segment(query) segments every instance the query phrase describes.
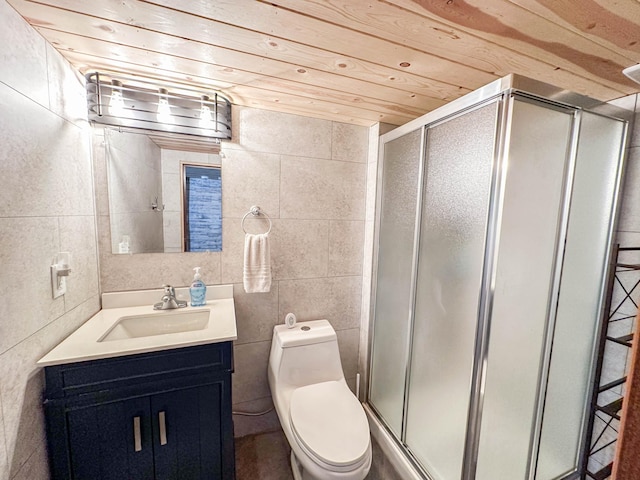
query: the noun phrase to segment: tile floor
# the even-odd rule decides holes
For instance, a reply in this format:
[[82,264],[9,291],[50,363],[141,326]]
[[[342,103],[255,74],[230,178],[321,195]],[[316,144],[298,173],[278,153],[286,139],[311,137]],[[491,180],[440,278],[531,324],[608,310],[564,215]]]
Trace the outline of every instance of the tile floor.
[[[268,432],[236,438],[235,444],[236,450],[236,480],[294,480],[290,468],[290,449],[282,430]],[[376,442],[373,442],[373,457],[372,466],[366,480],[401,480],[400,476],[395,472],[380,450]]]
[[236,462],[236,480],[294,480],[290,468],[289,461],[290,449],[283,432],[281,430],[236,438],[235,444]]

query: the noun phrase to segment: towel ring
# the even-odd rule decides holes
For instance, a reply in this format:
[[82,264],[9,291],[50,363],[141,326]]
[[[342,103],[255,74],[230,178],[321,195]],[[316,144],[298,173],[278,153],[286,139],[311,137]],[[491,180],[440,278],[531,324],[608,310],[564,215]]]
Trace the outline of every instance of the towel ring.
[[264,234],[270,234],[272,227],[272,222],[269,216],[261,210],[259,206],[252,206],[248,212],[243,216],[241,223],[242,228],[245,234],[250,233],[245,230],[244,223],[248,215],[252,214],[252,216],[256,217],[262,214],[265,216],[269,223],[269,230]]

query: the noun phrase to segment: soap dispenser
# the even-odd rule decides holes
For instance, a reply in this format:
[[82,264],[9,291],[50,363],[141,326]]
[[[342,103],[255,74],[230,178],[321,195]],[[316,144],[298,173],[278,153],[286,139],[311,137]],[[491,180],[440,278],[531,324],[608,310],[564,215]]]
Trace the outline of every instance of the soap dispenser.
[[206,287],[205,283],[201,280],[200,267],[195,267],[193,270],[195,271],[194,278],[190,288],[191,306],[202,306],[206,304]]

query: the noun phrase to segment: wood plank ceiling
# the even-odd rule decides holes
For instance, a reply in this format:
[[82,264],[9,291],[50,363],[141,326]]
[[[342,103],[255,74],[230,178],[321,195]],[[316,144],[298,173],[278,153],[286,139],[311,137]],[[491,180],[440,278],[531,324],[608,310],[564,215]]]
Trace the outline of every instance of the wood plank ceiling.
[[620,70],[640,62],[640,2],[636,0],[284,0],[264,1],[244,0],[8,0],[10,4],[80,71],[121,72],[152,78],[168,86],[185,84],[225,93],[235,104],[280,111],[368,126],[379,121],[400,125],[497,78],[513,72],[606,101],[639,91],[640,86],[625,78]]

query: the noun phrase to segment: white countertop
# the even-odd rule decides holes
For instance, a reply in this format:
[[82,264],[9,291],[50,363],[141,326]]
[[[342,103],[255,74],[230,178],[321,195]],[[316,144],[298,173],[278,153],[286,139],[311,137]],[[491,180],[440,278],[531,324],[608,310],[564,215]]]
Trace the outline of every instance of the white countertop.
[[[199,345],[235,340],[237,336],[235,313],[233,297],[233,287],[229,285],[207,286],[207,304],[201,307],[188,307],[163,311],[153,310],[153,304],[162,298],[162,290],[153,290],[103,294],[103,308],[41,359],[36,363],[40,366],[47,366],[99,359]],[[197,310],[209,310],[209,320],[205,328],[193,331],[152,335],[143,337],[106,341],[99,341],[123,317],[142,315],[157,315],[160,321],[162,315],[169,315],[178,312],[193,312]],[[188,288],[176,289],[176,297],[181,300],[188,296]]]

